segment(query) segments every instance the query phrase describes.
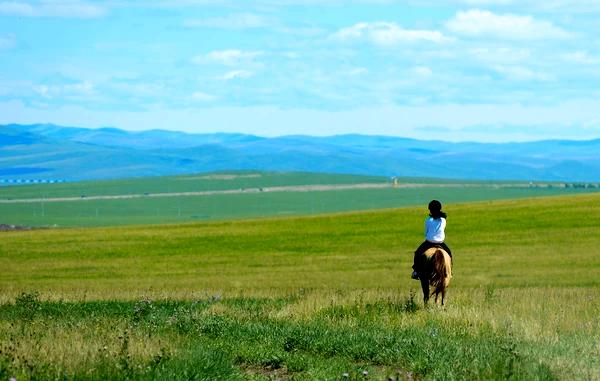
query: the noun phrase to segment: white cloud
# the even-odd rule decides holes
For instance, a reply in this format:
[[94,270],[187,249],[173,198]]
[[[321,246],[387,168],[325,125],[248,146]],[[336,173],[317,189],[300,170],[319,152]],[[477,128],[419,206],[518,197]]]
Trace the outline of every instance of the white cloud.
[[282,57],[284,57],[291,60],[296,60],[302,57],[302,55],[298,52],[292,51],[288,51],[290,52],[284,52],[280,53]]
[[441,32],[432,30],[415,30],[405,29],[397,24],[390,22],[374,22],[370,23],[362,22],[349,27],[341,29],[334,33],[331,37],[336,40],[347,41],[366,40],[380,46],[391,46],[403,43],[430,42],[433,43],[445,43],[453,40],[443,35]]
[[600,64],[600,57],[596,57],[590,56],[587,51],[574,51],[576,52],[567,53],[562,55],[563,59],[569,62],[580,64],[593,65]]
[[494,70],[503,75],[509,79],[517,81],[550,81],[554,79],[554,77],[548,74],[531,70],[531,69],[521,66],[514,65],[498,66],[493,67]]
[[252,62],[257,57],[263,54],[261,51],[243,51],[235,49],[230,49],[228,50],[223,50],[213,51],[203,55],[197,55],[191,61],[197,64],[220,64],[228,66],[235,66],[240,64]]
[[110,83],[110,87],[129,96],[142,97],[152,97],[161,96],[165,94],[167,90],[165,84],[155,83],[150,83],[140,82],[136,83],[124,82],[114,82]]
[[240,29],[262,28],[268,26],[269,23],[265,17],[250,13],[240,13],[238,14],[232,14],[227,16],[221,17],[202,19],[189,19],[184,21],[184,26],[192,28],[195,27],[208,28],[231,29],[242,30]]
[[217,97],[213,95],[205,93],[200,91],[197,91],[192,94],[192,99],[196,100],[197,101],[207,102],[212,101],[217,99]]
[[417,66],[412,69],[413,73],[419,76],[424,77],[428,77],[432,76],[433,72],[432,71],[429,67],[423,66]]
[[34,92],[41,96],[45,98],[51,98],[50,91],[49,87],[45,85],[35,85],[33,88]]
[[0,14],[4,14],[20,16],[34,16],[34,7],[29,4],[21,2],[0,2]]
[[585,130],[590,130],[600,132],[600,119],[596,119],[598,118],[594,119],[593,119],[583,122],[582,128]]
[[509,7],[536,12],[541,12],[547,14],[564,14],[587,13],[598,12],[600,9],[600,1],[596,0],[504,0],[448,0],[441,2],[438,0],[410,0],[411,4],[419,6],[426,6],[446,4],[459,5],[465,5],[473,7],[489,7],[509,9]]
[[93,84],[87,81],[83,81],[83,82],[72,84],[64,85],[63,87],[63,91],[70,92],[79,93],[83,93],[87,94],[91,93],[94,89],[94,88]]
[[363,67],[357,67],[349,69],[346,71],[342,73],[349,76],[357,76],[368,73],[368,69]]
[[250,77],[254,74],[252,72],[244,70],[235,70],[225,73],[222,77],[221,75],[220,79],[225,80],[241,79]]
[[0,14],[23,17],[46,17],[69,18],[96,18],[104,16],[107,12],[106,8],[99,5],[76,0],[40,0],[42,1],[28,2],[20,1],[0,2]]
[[501,47],[477,47],[469,49],[468,50],[469,55],[482,62],[490,64],[509,63],[518,63],[526,61],[531,58],[531,51],[527,48]]
[[461,0],[458,2],[465,4],[473,6],[492,5],[507,5],[515,3],[515,0]]
[[596,12],[600,11],[600,1],[596,0],[547,0],[543,1],[535,0],[528,0],[527,3],[530,7],[544,12],[565,13],[583,13]]
[[83,81],[69,84],[55,85],[50,85],[40,84],[32,86],[33,92],[46,99],[51,99],[64,97],[65,98],[71,98],[95,94],[95,87],[90,81]]
[[4,50],[8,50],[14,48],[16,45],[16,38],[12,35],[8,35],[10,36],[1,37],[0,35],[0,51]]
[[495,14],[489,11],[474,9],[466,11],[459,11],[456,16],[445,23],[448,30],[457,34],[472,37],[490,37],[502,39],[519,40],[562,39],[571,37],[570,33],[555,25],[547,21],[537,20],[530,16],[525,16],[510,14]]

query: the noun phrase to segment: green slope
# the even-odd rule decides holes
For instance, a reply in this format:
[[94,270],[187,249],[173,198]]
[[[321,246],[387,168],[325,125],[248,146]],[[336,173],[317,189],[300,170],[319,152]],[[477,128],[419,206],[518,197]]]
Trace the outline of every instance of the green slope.
[[[422,238],[422,224],[425,207],[298,218],[287,218],[196,224],[144,226],[80,230],[68,229],[2,233],[0,266],[4,269],[0,284],[4,290],[16,291],[31,287],[47,290],[78,292],[85,290],[99,296],[117,294],[136,296],[151,289],[165,289],[179,292],[209,289],[232,290],[291,290],[303,287],[348,288],[387,288],[410,283],[404,275],[412,258],[411,253]],[[486,284],[502,286],[597,286],[599,278],[588,268],[600,265],[598,225],[600,218],[600,194],[449,205],[445,208],[449,216],[447,234],[449,243],[456,253],[458,275],[454,287],[476,287]]]

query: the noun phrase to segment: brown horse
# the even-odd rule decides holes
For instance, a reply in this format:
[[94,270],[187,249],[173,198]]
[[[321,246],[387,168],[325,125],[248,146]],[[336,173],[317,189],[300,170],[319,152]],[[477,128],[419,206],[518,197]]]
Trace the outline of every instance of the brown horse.
[[424,303],[426,306],[430,297],[435,293],[435,303],[437,304],[438,300],[438,296],[441,292],[441,304],[444,305],[445,300],[446,290],[449,285],[452,276],[451,263],[451,259],[447,252],[441,248],[435,247],[424,252],[422,272],[419,272],[419,278],[421,282],[424,298]]

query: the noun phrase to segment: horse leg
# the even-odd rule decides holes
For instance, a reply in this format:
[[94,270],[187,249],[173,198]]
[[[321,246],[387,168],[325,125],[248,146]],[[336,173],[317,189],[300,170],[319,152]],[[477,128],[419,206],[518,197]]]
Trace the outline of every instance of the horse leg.
[[421,286],[422,287],[424,304],[425,306],[429,303],[428,302],[430,296],[429,287],[429,283],[427,279],[420,278]]
[[441,293],[442,293],[441,304],[443,307],[445,300],[446,288],[444,287],[442,287]]

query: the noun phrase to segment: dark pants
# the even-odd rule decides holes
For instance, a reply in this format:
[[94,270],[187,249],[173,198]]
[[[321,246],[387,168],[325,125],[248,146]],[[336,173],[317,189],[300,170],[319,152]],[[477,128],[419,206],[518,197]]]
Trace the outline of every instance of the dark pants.
[[445,242],[439,243],[435,243],[425,240],[416,250],[414,254],[413,264],[412,269],[418,272],[421,265],[421,259],[424,253],[429,249],[435,247],[440,247],[446,251],[452,260],[452,254],[450,249]]

